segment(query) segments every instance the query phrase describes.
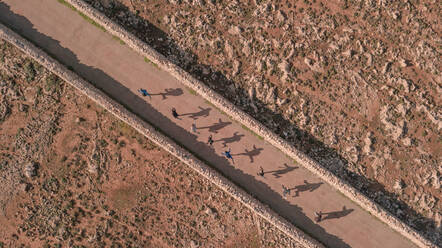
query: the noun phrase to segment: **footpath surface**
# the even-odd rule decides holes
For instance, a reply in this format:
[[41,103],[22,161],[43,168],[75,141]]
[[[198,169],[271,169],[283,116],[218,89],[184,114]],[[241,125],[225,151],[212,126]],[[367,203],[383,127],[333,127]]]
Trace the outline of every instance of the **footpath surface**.
[[[54,0],[2,0],[0,4],[0,21],[40,47],[112,97],[155,126],[211,165],[235,183],[243,188],[291,222],[329,247],[396,247],[404,248],[417,246],[365,211],[310,172],[272,146],[250,132],[208,103],[202,98],[188,90],[172,76],[150,63],[146,63],[144,58],[108,34],[88,22],[71,9]],[[313,214],[318,211],[325,213],[323,222],[315,223]],[[230,148],[234,161],[225,158],[222,153]],[[137,91],[142,87],[152,95],[144,97]],[[176,108],[180,118],[174,118],[171,113],[171,108]],[[209,135],[213,136],[214,142],[212,147],[206,144]],[[282,185],[286,186],[291,192],[284,198]],[[263,167],[264,176],[257,175]],[[192,132],[192,124],[196,125],[196,132]]]

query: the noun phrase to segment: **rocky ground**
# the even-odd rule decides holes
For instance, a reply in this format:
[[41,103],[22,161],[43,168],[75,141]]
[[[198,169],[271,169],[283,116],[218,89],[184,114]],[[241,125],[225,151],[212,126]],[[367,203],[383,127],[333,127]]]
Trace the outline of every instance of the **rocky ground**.
[[442,89],[441,62],[441,6],[436,0],[375,1],[371,0],[361,1],[348,0],[334,1],[310,0],[297,1],[263,0],[233,1],[211,0],[85,0],[126,28],[180,66],[222,94],[329,169],[435,242],[442,243],[441,161],[442,145],[441,95]]
[[185,165],[120,121],[41,66],[26,57],[14,47],[0,40],[0,189],[0,247],[302,247],[272,226],[191,170]]

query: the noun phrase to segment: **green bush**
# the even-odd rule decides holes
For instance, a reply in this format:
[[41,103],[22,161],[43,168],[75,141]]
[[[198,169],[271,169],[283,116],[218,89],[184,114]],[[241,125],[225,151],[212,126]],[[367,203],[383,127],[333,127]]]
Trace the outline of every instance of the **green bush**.
[[60,88],[60,84],[61,82],[60,80],[56,75],[52,74],[47,77],[46,78],[46,87],[45,87],[47,91],[57,90],[57,92]]
[[33,81],[34,80],[36,75],[36,71],[35,71],[33,63],[30,61],[29,61],[25,64],[24,69],[26,76],[26,81],[29,82]]

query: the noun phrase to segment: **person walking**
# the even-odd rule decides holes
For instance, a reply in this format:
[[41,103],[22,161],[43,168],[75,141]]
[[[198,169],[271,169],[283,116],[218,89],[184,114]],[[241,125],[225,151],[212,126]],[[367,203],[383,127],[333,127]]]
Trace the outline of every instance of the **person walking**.
[[208,138],[207,145],[208,143],[211,147],[212,146],[214,141],[212,136],[211,134]]
[[259,176],[264,177],[264,171],[262,167],[260,165],[260,172],[258,174]]
[[283,196],[286,200],[287,195],[291,194],[290,193],[290,189],[286,187],[283,185],[282,186],[283,190],[282,194],[283,192]]
[[148,93],[146,89],[139,88],[141,89],[137,90],[144,96],[149,96],[150,100],[151,99],[151,95]]
[[225,153],[221,153],[226,156],[227,159],[231,159],[233,164],[234,164],[234,160],[231,154],[231,150],[229,147],[229,150],[224,152]]
[[321,211],[317,212],[315,212],[315,222],[317,222],[317,223],[321,221],[322,219],[322,215],[323,215]]
[[179,116],[175,108],[172,108],[172,113],[173,117],[178,119]]
[[195,133],[199,134],[199,132],[197,132],[197,128],[195,124],[193,122],[191,126],[191,130],[194,134]]

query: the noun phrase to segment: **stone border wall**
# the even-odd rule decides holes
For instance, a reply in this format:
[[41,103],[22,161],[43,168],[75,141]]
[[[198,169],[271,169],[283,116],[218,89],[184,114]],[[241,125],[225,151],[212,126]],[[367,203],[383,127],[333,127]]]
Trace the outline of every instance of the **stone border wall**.
[[323,245],[303,232],[246,192],[227,179],[219,173],[198,159],[189,152],[164,135],[154,129],[155,128],[131,112],[88,82],[83,79],[47,54],[43,51],[8,28],[0,23],[0,38],[10,43],[18,48],[53,73],[60,77],[108,111],[124,122],[128,124],[153,142],[173,155],[220,188],[250,209],[306,248],[324,248]]
[[298,162],[313,173],[337,189],[346,196],[358,204],[364,209],[381,220],[393,229],[409,239],[417,245],[421,247],[437,247],[419,233],[404,223],[343,180],[339,178],[318,163],[301,152],[252,117],[241,110],[200,81],[194,78],[188,73],[181,68],[174,64],[145,43],[128,32],[122,27],[111,20],[99,11],[81,0],[65,0],[84,14],[106,29],[110,33],[118,37],[134,50],[151,61],[158,65],[159,68],[170,73],[186,86],[194,90],[205,99],[243,125],[264,138],[268,142],[276,147]]

